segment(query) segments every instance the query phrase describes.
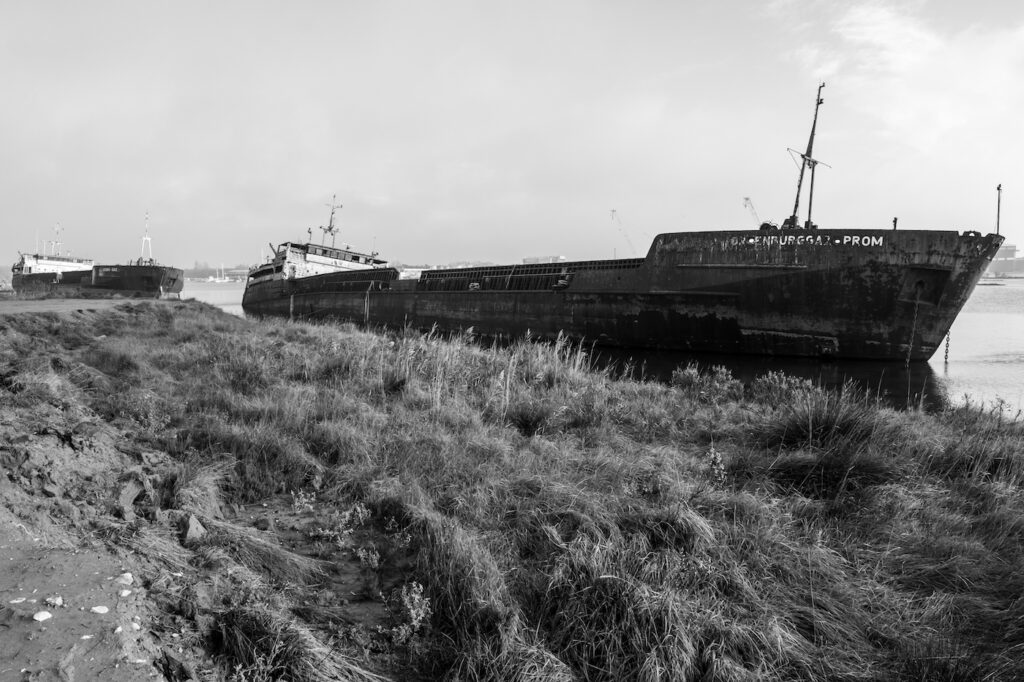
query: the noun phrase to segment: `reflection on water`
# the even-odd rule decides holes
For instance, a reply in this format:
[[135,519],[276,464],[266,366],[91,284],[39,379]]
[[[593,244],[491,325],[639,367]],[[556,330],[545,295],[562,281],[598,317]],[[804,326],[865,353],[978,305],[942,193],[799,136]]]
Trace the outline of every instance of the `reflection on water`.
[[[985,282],[978,286],[951,329],[948,363],[945,359],[945,348],[941,348],[930,362],[912,364],[909,368],[900,363],[819,361],[795,359],[701,355],[683,353],[623,351],[597,349],[593,352],[598,366],[633,367],[634,376],[641,375],[653,379],[668,380],[674,368],[694,362],[704,368],[724,364],[737,379],[747,382],[770,371],[780,371],[810,380],[828,387],[840,387],[847,381],[896,408],[919,405],[930,411],[935,411],[950,403],[960,403],[967,400],[988,405],[1005,404],[1011,414],[1024,407],[1024,278]],[[222,283],[188,282],[181,296],[208,302],[236,315],[241,315],[242,283]]]

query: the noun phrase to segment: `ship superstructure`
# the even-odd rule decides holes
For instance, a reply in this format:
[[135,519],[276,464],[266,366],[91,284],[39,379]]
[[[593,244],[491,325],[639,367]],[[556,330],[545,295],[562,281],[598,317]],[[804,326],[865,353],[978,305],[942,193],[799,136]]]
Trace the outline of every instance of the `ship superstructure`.
[[[334,246],[338,229],[335,223],[335,211],[341,205],[335,205],[335,196],[329,205],[331,209],[328,224],[319,228],[323,233],[321,245],[310,242],[286,242],[275,247],[271,244],[272,254],[268,261],[250,269],[248,281],[252,283],[262,283],[289,280],[295,280],[322,275],[385,267],[386,261],[379,259],[376,253],[366,253],[353,250],[347,246],[341,247]],[[331,236],[332,244],[327,247],[325,238]],[[312,237],[312,228],[306,231]]]

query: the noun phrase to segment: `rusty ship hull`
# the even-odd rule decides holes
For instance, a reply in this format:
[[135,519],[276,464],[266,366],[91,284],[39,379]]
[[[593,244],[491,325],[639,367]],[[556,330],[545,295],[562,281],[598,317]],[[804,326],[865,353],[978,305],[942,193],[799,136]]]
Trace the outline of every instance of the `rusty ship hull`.
[[53,273],[13,273],[12,286],[17,293],[94,297],[114,296],[139,297],[175,297],[182,291],[184,284],[184,271],[179,268],[146,263],[121,265],[95,265],[90,269]]
[[348,321],[373,327],[463,330],[494,337],[567,337],[598,345],[699,352],[845,359],[924,361],[933,355],[1004,239],[1000,235],[926,230],[804,230],[798,229],[670,233],[657,236],[645,258],[429,270],[414,280],[399,279],[398,270],[388,267],[295,278],[250,279],[243,296],[243,310],[251,316],[279,316],[294,319]]

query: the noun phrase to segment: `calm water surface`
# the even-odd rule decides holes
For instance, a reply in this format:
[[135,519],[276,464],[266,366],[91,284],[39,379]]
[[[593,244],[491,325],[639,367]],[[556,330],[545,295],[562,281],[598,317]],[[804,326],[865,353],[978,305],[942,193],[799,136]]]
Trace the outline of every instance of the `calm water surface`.
[[[631,353],[598,350],[599,362],[618,363],[630,362],[648,377],[667,378],[677,366],[695,362],[703,366],[726,365],[738,379],[749,381],[769,371],[781,371],[832,386],[840,386],[848,379],[897,406],[922,404],[932,410],[967,400],[992,406],[1002,404],[1012,413],[1024,409],[1024,278],[992,280],[978,286],[951,329],[947,363],[944,347],[927,363],[915,363],[908,369],[901,363],[849,362],[826,362],[771,358],[746,358],[661,352]],[[244,284],[239,282],[223,283],[187,282],[181,296],[208,302],[236,315],[242,315],[241,301]]]
[[220,283],[187,281],[180,295],[182,299],[194,299],[215,305],[234,315],[243,316],[241,303],[244,287],[244,282],[232,282]]

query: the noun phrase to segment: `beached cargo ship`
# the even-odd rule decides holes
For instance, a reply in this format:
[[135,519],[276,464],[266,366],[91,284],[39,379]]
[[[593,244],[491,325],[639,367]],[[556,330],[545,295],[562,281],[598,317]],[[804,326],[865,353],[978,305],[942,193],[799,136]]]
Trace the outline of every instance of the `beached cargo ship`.
[[[895,230],[855,230],[819,230],[810,217],[816,161],[812,154],[822,84],[817,91],[814,124],[802,162],[793,213],[780,227],[765,223],[757,230],[666,233],[655,237],[645,258],[582,261],[425,270],[415,279],[404,279],[376,255],[306,242],[287,242],[277,247],[269,262],[251,268],[241,306],[248,315],[353,321],[367,326],[472,331],[494,337],[567,337],[601,345],[682,351],[879,360],[926,360],[934,354],[1004,239],[997,234],[925,230]],[[805,169],[811,173],[807,218],[801,225],[797,218]],[[325,233],[334,236],[334,207]]]
[[[76,258],[57,253],[58,241],[52,242],[54,252],[47,254],[45,247],[41,253],[29,254],[19,254],[19,259],[12,267],[12,287],[17,294],[84,296],[176,297],[183,290],[184,280],[183,269],[161,265],[152,258],[150,239],[148,233],[143,241],[143,253],[139,258],[124,264],[97,265],[93,260]],[[146,247],[150,247],[149,257],[145,257]]]
[[350,321],[375,327],[468,330],[491,336],[569,337],[603,345],[703,352],[889,360],[927,360],[937,349],[1003,240],[999,235],[915,230],[779,230],[666,233],[656,237],[645,258],[427,270],[417,279],[399,279],[398,269],[383,266],[374,255],[345,251],[329,257],[368,265],[302,276],[303,265],[325,247],[310,244],[284,243],[270,262],[252,269],[241,303],[246,314]]

